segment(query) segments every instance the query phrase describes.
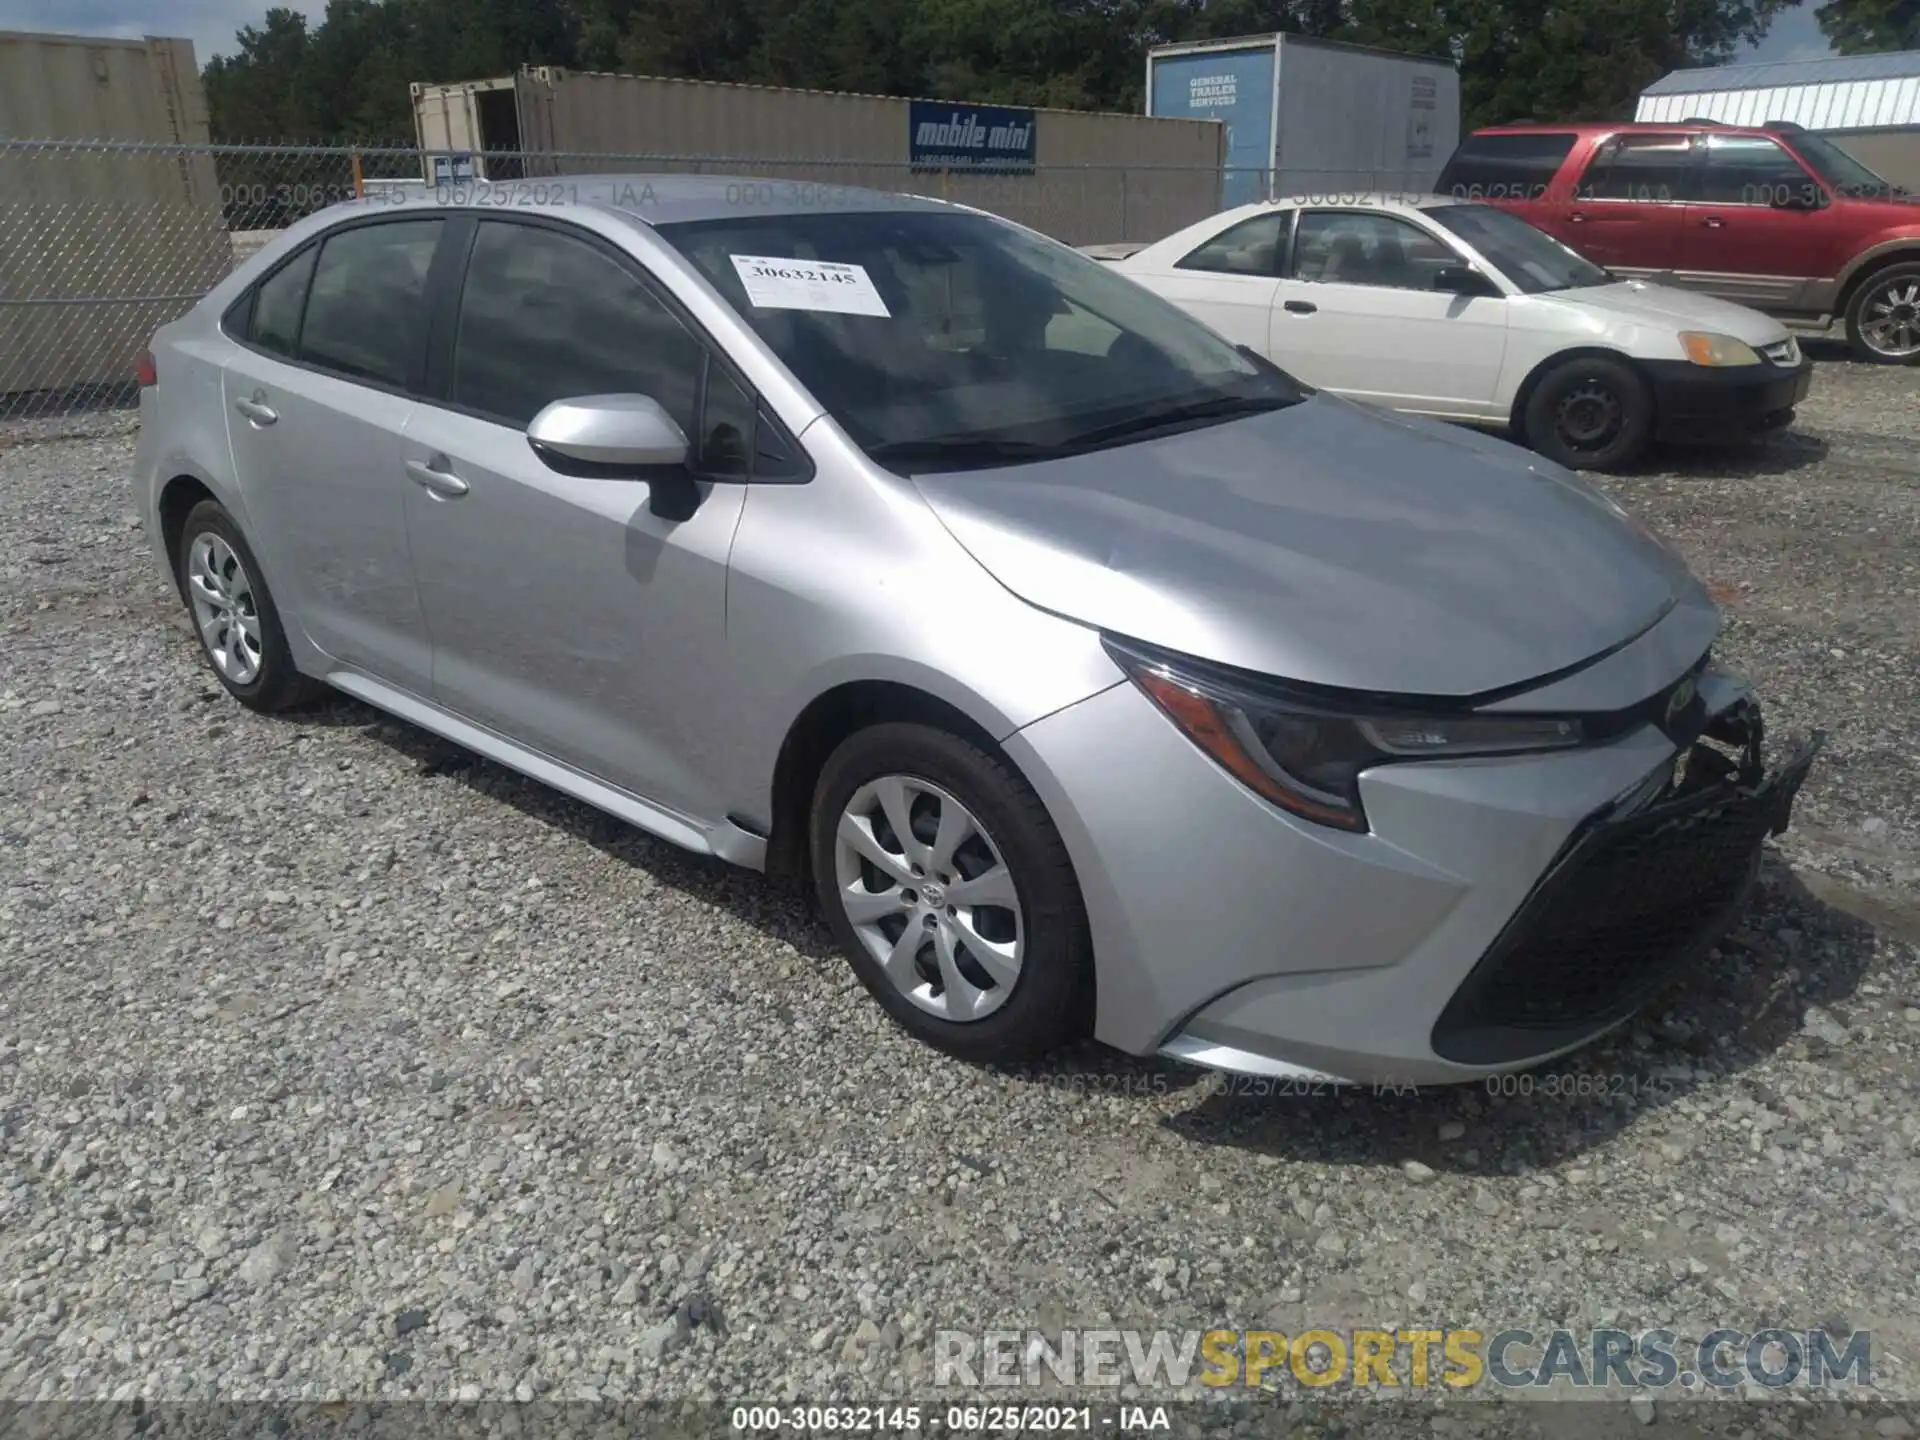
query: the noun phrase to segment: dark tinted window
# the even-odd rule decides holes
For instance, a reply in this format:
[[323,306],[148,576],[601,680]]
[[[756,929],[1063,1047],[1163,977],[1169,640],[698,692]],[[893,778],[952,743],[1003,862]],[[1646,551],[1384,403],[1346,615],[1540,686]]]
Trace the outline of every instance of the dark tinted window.
[[452,401],[521,427],[554,400],[597,394],[640,393],[656,399],[698,445],[693,417],[705,348],[639,280],[594,245],[546,228],[494,221],[481,223],[470,257],[454,350]]
[[1685,134],[1621,136],[1603,145],[1583,176],[1578,191],[1580,199],[1623,199],[1659,203],[1688,199],[1692,178],[1691,141]]
[[310,246],[259,285],[255,297],[248,339],[256,346],[273,354],[293,357],[309,283],[318,249]]
[[1471,135],[1457,148],[1440,177],[1436,190],[1464,199],[1520,199],[1542,197],[1570,150],[1576,137],[1568,132]]
[[709,356],[700,436],[695,455],[695,467],[703,473],[720,476],[743,476],[752,473],[757,421],[756,403],[743,387]]
[[1178,268],[1210,272],[1270,277],[1278,275],[1288,231],[1295,211],[1279,210],[1256,216],[1230,228],[1201,245],[1178,262]]
[[1765,137],[1717,134],[1706,137],[1706,162],[1701,182],[1701,200],[1711,203],[1769,205],[1795,199],[1811,203],[1819,200],[1819,187],[1810,174],[1776,142]]
[[299,356],[305,362],[393,386],[404,386],[424,343],[427,320],[426,279],[442,224],[439,220],[419,220],[359,226],[328,236],[320,250],[300,335]]

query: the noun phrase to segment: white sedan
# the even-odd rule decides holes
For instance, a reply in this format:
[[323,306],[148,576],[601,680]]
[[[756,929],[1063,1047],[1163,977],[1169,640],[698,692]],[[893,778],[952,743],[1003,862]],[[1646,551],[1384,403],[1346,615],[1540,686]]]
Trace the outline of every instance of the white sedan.
[[1631,464],[1658,435],[1688,438],[1769,430],[1788,423],[1810,386],[1810,365],[1780,322],[1748,308],[1697,293],[1616,277],[1529,224],[1497,208],[1440,198],[1360,198],[1343,203],[1279,202],[1243,206],[1209,218],[1146,247],[1088,246],[1097,257],[1310,384],[1355,399],[1415,413],[1499,427],[1563,464],[1601,470]]

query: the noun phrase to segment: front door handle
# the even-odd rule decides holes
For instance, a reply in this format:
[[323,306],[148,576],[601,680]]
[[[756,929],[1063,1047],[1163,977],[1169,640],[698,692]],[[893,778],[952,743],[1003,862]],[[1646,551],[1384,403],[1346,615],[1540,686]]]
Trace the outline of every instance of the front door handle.
[[253,398],[236,397],[233,403],[235,409],[253,424],[262,427],[274,424],[278,418],[277,412],[265,403],[263,394],[257,393]]
[[1703,226],[1716,229],[1724,227],[1725,222],[1721,217],[1709,215],[1702,220]]
[[1584,212],[1576,211],[1572,211],[1567,217],[1570,223],[1584,223],[1588,218]]
[[1284,309],[1294,314],[1311,314],[1317,312],[1317,305],[1312,302],[1300,300],[1289,300],[1284,303]]
[[436,456],[430,461],[409,460],[405,463],[408,476],[431,493],[442,498],[454,498],[466,495],[470,488],[467,482],[449,469],[441,468],[448,464],[444,457]]

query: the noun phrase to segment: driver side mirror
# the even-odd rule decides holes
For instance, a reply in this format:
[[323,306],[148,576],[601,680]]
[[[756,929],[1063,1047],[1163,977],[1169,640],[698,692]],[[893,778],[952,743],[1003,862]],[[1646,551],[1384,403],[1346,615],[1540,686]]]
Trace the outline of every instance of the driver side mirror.
[[1466,297],[1494,298],[1500,295],[1498,287],[1484,274],[1471,266],[1462,264],[1443,266],[1433,273],[1432,288]]
[[697,509],[701,494],[687,467],[690,449],[686,434],[657,401],[643,394],[615,394],[569,398],[550,403],[533,418],[526,431],[529,444],[545,464],[560,473],[587,478],[647,481],[650,491],[649,510],[660,519],[685,520]]

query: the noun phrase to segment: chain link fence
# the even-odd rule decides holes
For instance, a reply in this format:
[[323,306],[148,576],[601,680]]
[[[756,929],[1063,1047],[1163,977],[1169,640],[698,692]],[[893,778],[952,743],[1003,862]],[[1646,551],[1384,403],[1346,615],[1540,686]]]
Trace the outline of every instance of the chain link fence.
[[[596,153],[491,153],[477,157],[435,157],[410,147],[339,147],[0,140],[0,418],[130,405],[137,397],[134,375],[154,330],[181,314],[280,231],[317,210],[392,186],[451,176],[455,186],[476,170],[494,185],[586,172],[747,176],[768,190],[743,186],[742,203],[760,203],[815,186],[861,186],[938,196],[998,213],[1073,244],[1145,242],[1218,211],[1223,198],[1270,194],[1268,174],[1144,166],[1042,166],[1030,175],[915,171],[905,162],[810,160]],[[1369,189],[1380,176],[1327,176],[1328,194]]]

